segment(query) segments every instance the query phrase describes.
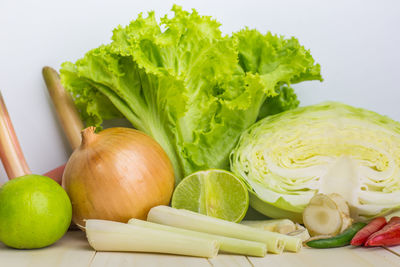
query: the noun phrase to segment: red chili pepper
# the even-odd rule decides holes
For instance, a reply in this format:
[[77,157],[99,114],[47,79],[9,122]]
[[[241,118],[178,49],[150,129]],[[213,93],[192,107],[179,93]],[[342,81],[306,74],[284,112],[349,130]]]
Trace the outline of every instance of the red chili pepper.
[[390,219],[389,223],[398,223],[396,224],[400,223],[400,217],[399,216],[395,216]]
[[390,221],[380,230],[371,235],[368,239],[365,244],[365,246],[387,246],[400,245],[400,217],[396,216],[392,217]]
[[385,218],[383,217],[379,217],[374,219],[363,228],[355,235],[351,241],[351,245],[356,246],[360,246],[364,244],[367,240],[370,235],[378,231],[384,227],[387,223]]

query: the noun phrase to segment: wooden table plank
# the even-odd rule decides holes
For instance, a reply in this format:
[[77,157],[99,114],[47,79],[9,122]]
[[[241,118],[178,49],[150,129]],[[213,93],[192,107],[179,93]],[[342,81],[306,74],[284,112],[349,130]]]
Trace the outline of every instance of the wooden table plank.
[[252,265],[247,258],[248,257],[236,255],[219,254],[217,257],[209,259],[209,262],[211,262],[212,266],[217,267],[252,267]]
[[52,246],[46,248],[31,250],[20,250],[8,248],[4,244],[0,243],[0,266],[4,267],[71,267],[69,266],[78,267],[88,267],[93,258],[96,253],[91,249],[86,240],[84,232],[78,231],[72,231],[68,233],[61,239]]
[[355,248],[351,247],[321,250],[304,248],[300,253],[284,253],[280,255],[269,254],[263,258],[238,256],[238,255],[219,254],[217,257],[208,260],[203,258],[187,257],[171,255],[139,253],[99,252],[95,253],[89,246],[83,232],[77,231],[72,231],[55,244],[47,248],[35,250],[18,250],[7,248],[0,243],[0,266],[3,267],[48,267],[67,267],[71,266],[76,267],[108,267],[131,266],[164,266],[162,267],[175,266],[208,267],[213,266],[218,267],[229,266],[259,266],[290,267],[294,266],[299,267],[314,267],[353,266],[358,267],[377,266],[381,267],[388,266],[395,266],[399,265],[400,259],[400,246],[387,248],[394,252],[393,253],[383,248],[365,248],[359,247]]
[[289,267],[295,266],[298,267],[335,267],[339,266],[366,267],[370,266],[373,267],[377,266],[381,267],[386,266],[398,266],[400,263],[400,257],[382,248],[349,247],[342,248],[322,249],[315,249],[303,248],[301,252],[297,253],[285,253],[282,255],[268,255],[263,258],[248,257],[250,261],[255,267],[260,266]]
[[395,253],[395,254],[400,256],[400,245],[396,245],[398,246],[386,247],[384,248],[387,249],[387,250],[393,252],[391,253]]
[[94,258],[90,267],[117,267],[121,266],[138,267],[151,267],[155,266],[170,267],[180,266],[201,267],[209,267],[212,265],[205,258],[201,258],[180,256],[161,254],[146,253],[112,252],[97,252]]

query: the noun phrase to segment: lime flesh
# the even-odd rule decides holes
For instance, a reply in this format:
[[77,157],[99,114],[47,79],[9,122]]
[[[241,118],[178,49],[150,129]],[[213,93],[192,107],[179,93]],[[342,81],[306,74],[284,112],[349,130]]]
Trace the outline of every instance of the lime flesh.
[[45,247],[51,245],[63,236],[71,223],[72,211],[71,203],[67,194],[61,186],[51,179],[47,177],[38,175],[27,175],[22,177],[16,178],[4,184],[0,189],[0,241],[10,247],[21,249],[29,249]]
[[183,179],[176,188],[173,195],[171,204],[174,208],[190,210],[199,213],[233,222],[240,222],[245,215],[249,205],[249,199],[248,192],[244,183],[238,179],[235,175],[225,170],[211,169],[212,170],[200,171],[192,174]]

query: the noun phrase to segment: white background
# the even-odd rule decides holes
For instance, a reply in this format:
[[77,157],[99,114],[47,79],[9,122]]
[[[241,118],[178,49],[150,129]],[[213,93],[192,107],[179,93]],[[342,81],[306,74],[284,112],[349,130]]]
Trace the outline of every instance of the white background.
[[[0,89],[3,94],[21,144],[29,165],[34,173],[42,173],[64,163],[71,152],[55,116],[54,111],[41,76],[41,67],[48,65],[58,69],[61,63],[68,60],[73,61],[82,56],[87,51],[109,41],[112,29],[119,24],[126,25],[140,13],[155,10],[158,17],[167,13],[175,2],[187,9],[196,8],[200,14],[212,16],[222,23],[221,29],[225,33],[236,31],[246,26],[257,29],[262,32],[270,31],[287,36],[296,36],[304,46],[310,49],[315,59],[321,64],[324,82],[309,82],[295,86],[302,105],[312,104],[327,100],[335,100],[376,111],[400,121],[400,89],[397,82],[400,75],[400,1],[366,1],[280,0],[257,1],[249,0],[233,1],[206,1],[202,0],[190,1],[144,0],[140,1],[126,0],[101,1],[67,0],[62,1],[48,0],[34,1],[28,0],[0,0]],[[0,181],[6,181],[6,174],[0,166]]]

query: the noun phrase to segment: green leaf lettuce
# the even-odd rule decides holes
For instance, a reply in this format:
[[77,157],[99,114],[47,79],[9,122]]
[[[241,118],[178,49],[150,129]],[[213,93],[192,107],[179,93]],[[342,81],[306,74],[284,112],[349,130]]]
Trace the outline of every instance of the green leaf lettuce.
[[321,80],[319,64],[315,64],[309,52],[294,38],[286,39],[269,33],[264,35],[255,30],[244,29],[229,36],[224,36],[219,29],[220,24],[210,17],[200,15],[194,10],[190,13],[175,5],[172,9],[175,15],[171,18],[163,17],[158,24],[154,12],[149,12],[147,18],[140,15],[126,27],[119,27],[114,30],[111,43],[91,50],[85,56],[74,63],[66,62],[62,65],[61,76],[63,84],[72,94],[83,119],[87,125],[101,126],[103,121],[114,118],[126,117],[134,127],[152,136],[165,150],[173,164],[177,183],[186,175],[198,170],[210,168],[229,168],[229,154],[236,144],[241,133],[259,118],[298,106],[298,101],[289,84],[310,80]]

